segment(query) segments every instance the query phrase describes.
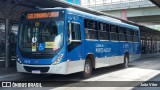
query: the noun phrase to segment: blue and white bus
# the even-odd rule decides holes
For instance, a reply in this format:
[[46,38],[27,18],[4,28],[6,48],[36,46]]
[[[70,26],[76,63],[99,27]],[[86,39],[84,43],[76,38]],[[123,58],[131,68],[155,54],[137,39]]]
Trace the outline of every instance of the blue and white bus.
[[121,22],[110,18],[99,16],[76,10],[68,8],[55,8],[51,9],[47,9],[35,11],[26,12],[22,14],[18,33],[17,52],[17,71],[22,73],[45,74],[69,74],[78,72],[82,72],[82,75],[86,78],[90,77],[92,73],[92,69],[116,65],[121,64],[125,67],[128,67],[129,62],[133,61],[140,57],[141,50],[140,47],[140,31],[138,27]]

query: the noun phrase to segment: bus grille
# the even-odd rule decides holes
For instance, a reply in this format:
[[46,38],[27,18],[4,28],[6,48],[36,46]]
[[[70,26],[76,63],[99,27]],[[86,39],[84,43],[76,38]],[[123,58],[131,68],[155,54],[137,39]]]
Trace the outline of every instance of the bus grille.
[[42,72],[48,72],[49,68],[50,67],[34,67],[24,66],[24,69],[28,72],[32,72],[32,70],[40,70]]

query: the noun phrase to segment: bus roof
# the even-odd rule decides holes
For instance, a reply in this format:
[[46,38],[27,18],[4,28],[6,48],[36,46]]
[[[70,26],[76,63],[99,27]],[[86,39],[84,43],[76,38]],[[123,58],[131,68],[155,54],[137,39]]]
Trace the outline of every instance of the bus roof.
[[133,29],[138,30],[140,29],[136,26],[125,23],[124,23],[120,20],[116,19],[106,16],[98,16],[84,12],[69,8],[66,8],[66,10],[70,13],[74,13],[85,18],[87,18],[93,20],[104,22],[109,23],[107,24],[119,25],[117,26],[127,27]]
[[[139,30],[139,27],[125,23],[124,23],[120,20],[116,19],[106,16],[96,16],[96,15],[81,11],[70,8],[64,8],[59,7],[55,8],[43,8],[39,10],[29,11],[30,12],[44,11],[59,10],[64,10],[68,12],[68,13],[72,13],[82,17],[85,18],[91,19],[92,20],[96,20],[97,21],[106,23],[120,26],[125,27],[131,28],[132,29]],[[29,12],[24,12],[27,13]]]

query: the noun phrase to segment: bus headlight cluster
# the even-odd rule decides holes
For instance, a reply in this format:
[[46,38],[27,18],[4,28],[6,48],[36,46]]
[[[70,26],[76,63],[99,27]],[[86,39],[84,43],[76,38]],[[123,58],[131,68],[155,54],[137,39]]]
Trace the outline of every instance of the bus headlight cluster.
[[56,60],[55,60],[53,64],[57,64],[60,63],[62,58],[63,58],[63,54],[60,54]]
[[17,62],[21,64],[22,64],[22,62],[18,56],[17,57]]

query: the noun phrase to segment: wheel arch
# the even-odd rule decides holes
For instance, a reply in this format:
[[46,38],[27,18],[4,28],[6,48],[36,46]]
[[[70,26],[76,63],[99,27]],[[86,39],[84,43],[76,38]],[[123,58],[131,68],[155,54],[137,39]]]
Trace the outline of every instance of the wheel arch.
[[124,59],[126,55],[129,61],[130,58],[129,55],[129,51],[125,51],[124,55]]

